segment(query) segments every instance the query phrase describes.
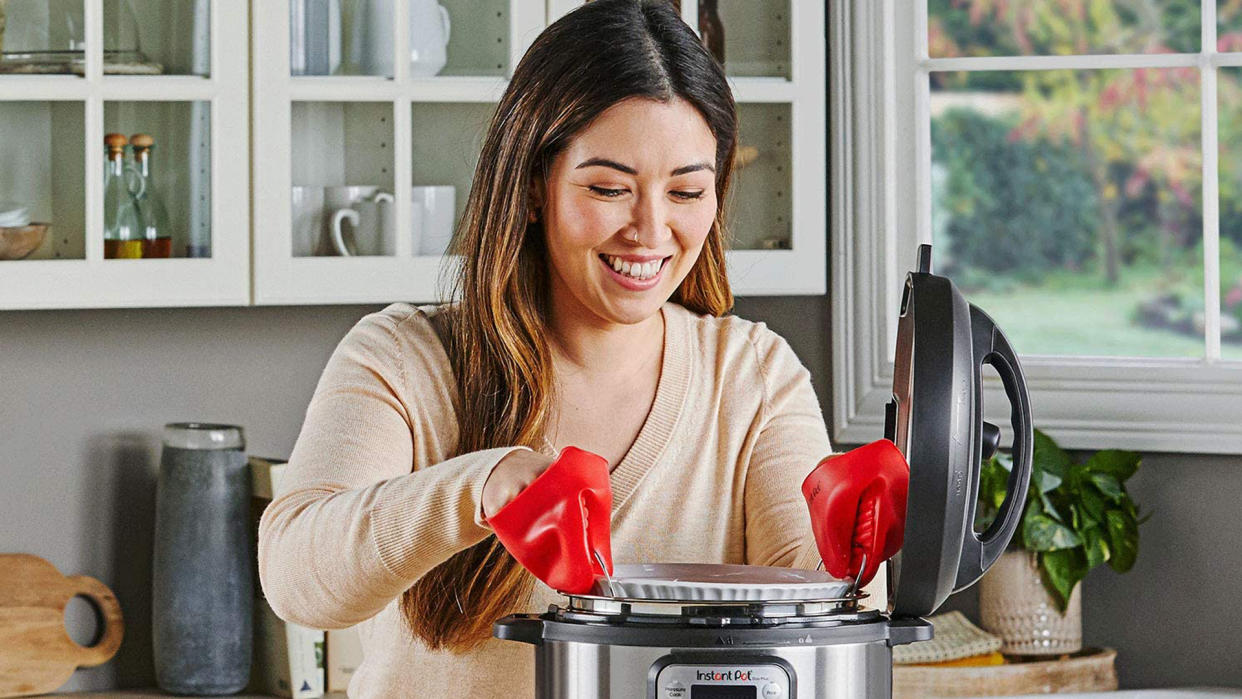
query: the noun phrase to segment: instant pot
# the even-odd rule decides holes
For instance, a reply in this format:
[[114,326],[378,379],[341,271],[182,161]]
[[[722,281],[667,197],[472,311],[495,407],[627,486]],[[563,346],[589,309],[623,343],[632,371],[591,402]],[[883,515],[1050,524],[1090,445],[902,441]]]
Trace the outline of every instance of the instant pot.
[[[1005,549],[1018,524],[1030,476],[1033,437],[1028,395],[1019,362],[1003,333],[984,312],[965,301],[949,279],[932,274],[930,245],[920,246],[917,269],[907,275],[900,308],[892,400],[887,404],[885,435],[904,455],[910,467],[904,545],[888,567],[888,596],[879,609],[867,607],[852,582],[838,580],[822,572],[757,566],[659,563],[616,566],[611,578],[598,580],[590,594],[573,595],[544,613],[511,615],[495,623],[494,636],[534,646],[537,699],[831,699],[891,696],[892,646],[931,638],[934,629],[923,617],[934,612],[950,594],[976,582]],[[994,522],[982,534],[973,530],[980,464],[998,448],[1000,429],[982,420],[982,369],[988,363],[999,375],[1010,405],[1013,456],[1007,495]]]

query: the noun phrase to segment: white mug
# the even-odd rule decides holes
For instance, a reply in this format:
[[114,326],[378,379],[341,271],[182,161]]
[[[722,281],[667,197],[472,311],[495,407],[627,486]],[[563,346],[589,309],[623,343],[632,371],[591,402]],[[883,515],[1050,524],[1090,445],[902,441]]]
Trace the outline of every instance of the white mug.
[[450,185],[440,186],[412,186],[412,248],[417,255],[440,256],[446,253],[453,236],[455,220],[455,187]]
[[431,77],[439,73],[447,62],[447,51],[451,30],[450,17],[446,9],[435,0],[410,0],[409,33],[410,75],[416,77]]
[[324,230],[324,188],[320,186],[293,186],[292,191],[291,254],[295,257],[304,257],[318,255]]
[[391,255],[395,252],[395,219],[392,213],[393,195],[374,186],[342,186],[325,188],[325,210],[332,212],[328,217],[326,239],[328,248],[321,254],[347,256]]

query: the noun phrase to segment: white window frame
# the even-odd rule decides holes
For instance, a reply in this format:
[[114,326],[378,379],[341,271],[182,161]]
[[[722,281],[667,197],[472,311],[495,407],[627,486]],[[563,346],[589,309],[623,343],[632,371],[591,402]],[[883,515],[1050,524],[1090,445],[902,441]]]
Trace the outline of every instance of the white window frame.
[[[920,0],[847,0],[829,4],[830,195],[831,285],[833,313],[833,432],[838,444],[862,444],[883,436],[883,405],[891,396],[898,298],[906,272],[913,267],[916,242],[931,242],[930,125],[929,72],[936,70],[1015,70],[1194,66],[1201,74],[1206,332],[1205,356],[1201,359],[1034,356],[1022,358],[1036,426],[1068,448],[1123,448],[1143,451],[1242,454],[1242,362],[1220,359],[1219,232],[1218,214],[1216,68],[1242,65],[1242,54],[1216,54],[1216,1],[1203,0],[1200,54],[1002,57],[934,59],[928,58],[926,1]],[[998,379],[985,386],[988,420],[1007,425],[1008,406]]]

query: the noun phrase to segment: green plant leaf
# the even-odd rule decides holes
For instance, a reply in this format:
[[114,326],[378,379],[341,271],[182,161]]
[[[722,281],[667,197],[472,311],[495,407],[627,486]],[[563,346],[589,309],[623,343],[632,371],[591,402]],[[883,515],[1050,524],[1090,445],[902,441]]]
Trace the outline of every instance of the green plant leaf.
[[1082,488],[1078,494],[1079,498],[1079,505],[1081,506],[1086,517],[1090,522],[1103,525],[1105,521],[1105,513],[1108,508],[1107,503],[1097,490],[1092,487]]
[[1027,514],[1024,518],[1024,535],[1023,546],[1029,550],[1044,552],[1076,547],[1081,545],[1081,540],[1074,530],[1040,512],[1028,509]]
[[1138,529],[1136,520],[1127,513],[1119,510],[1108,510],[1107,515],[1107,530],[1111,555],[1109,562],[1110,567],[1121,574],[1131,569],[1136,560],[1138,548]]
[[1067,609],[1069,597],[1075,587],[1085,576],[1088,570],[1084,552],[1080,547],[1047,552],[1039,554],[1039,562],[1045,587],[1050,593],[1062,613]]
[[1119,481],[1113,475],[1106,473],[1091,473],[1089,477],[1091,483],[1107,497],[1115,503],[1120,503],[1126,496]]
[[1046,493],[1041,492],[1038,497],[1043,509],[1044,513],[1064,525],[1065,521]]
[[1087,569],[1089,570],[1108,561],[1110,557],[1110,552],[1105,534],[1100,527],[1093,526],[1084,529],[1081,533],[1083,540]]
[[1033,473],[1043,472],[1051,474],[1061,479],[1065,478],[1072,464],[1070,456],[1063,450],[1047,435],[1037,429],[1034,431],[1033,450]]
[[1032,474],[1031,480],[1033,485],[1041,495],[1052,491],[1061,485],[1063,479],[1059,475],[1042,470],[1035,470]]
[[1094,473],[1111,475],[1121,484],[1135,474],[1141,462],[1141,456],[1135,452],[1120,450],[1101,450],[1092,455],[1085,464],[1086,469]]

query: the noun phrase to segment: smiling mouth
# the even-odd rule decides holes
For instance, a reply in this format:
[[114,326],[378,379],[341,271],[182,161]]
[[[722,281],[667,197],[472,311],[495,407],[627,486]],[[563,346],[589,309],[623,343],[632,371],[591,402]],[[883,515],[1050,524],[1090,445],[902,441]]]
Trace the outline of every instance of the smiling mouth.
[[639,281],[648,280],[658,275],[672,256],[643,263],[630,263],[619,257],[601,253],[598,257],[618,274]]

